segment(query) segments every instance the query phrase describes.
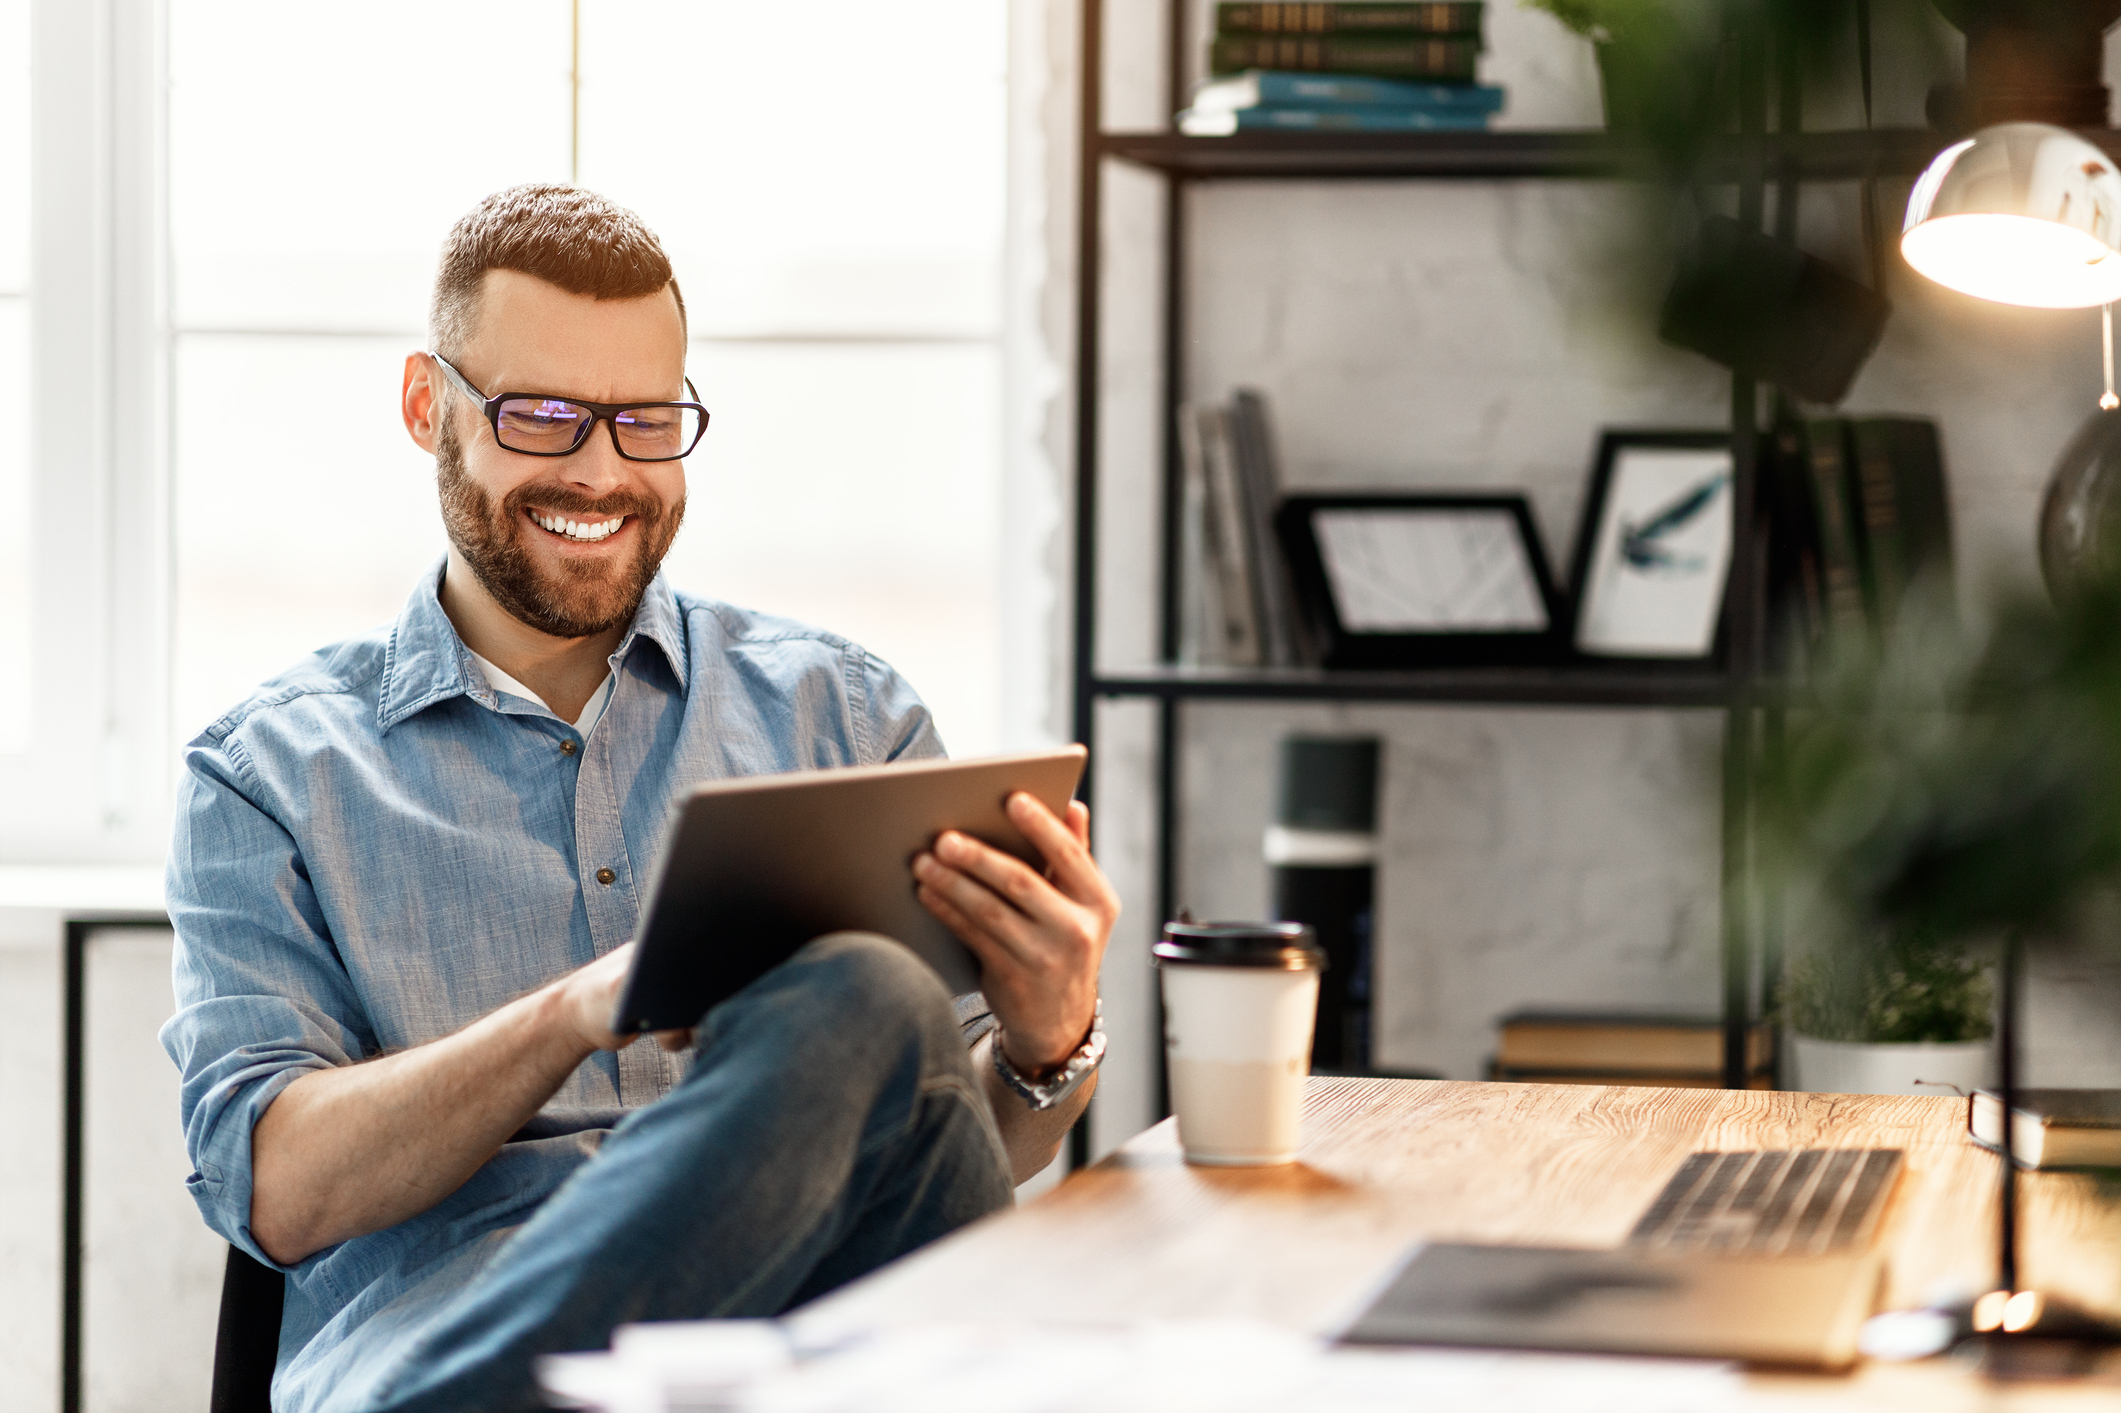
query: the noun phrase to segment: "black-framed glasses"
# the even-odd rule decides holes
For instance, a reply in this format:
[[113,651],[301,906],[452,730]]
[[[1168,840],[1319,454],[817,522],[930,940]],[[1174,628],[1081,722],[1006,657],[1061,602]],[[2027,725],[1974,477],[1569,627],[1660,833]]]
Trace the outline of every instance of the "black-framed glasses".
[[[616,451],[625,459],[646,462],[675,460],[687,456],[703,435],[710,415],[698,401],[607,404],[522,392],[504,392],[488,398],[439,353],[428,354],[458,389],[480,406],[500,446],[525,455],[565,457],[580,448],[598,421],[606,422]],[[697,390],[687,377],[686,390],[697,398]]]

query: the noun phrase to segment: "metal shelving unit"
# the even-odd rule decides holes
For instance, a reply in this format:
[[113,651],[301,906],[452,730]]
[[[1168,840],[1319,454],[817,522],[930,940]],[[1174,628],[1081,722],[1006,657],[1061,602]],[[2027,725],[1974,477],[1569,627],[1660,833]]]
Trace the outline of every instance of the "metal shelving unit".
[[[1158,770],[1157,908],[1161,918],[1173,910],[1177,839],[1176,771],[1185,702],[1306,700],[1644,708],[1721,708],[1726,714],[1723,781],[1722,954],[1726,1086],[1745,1084],[1745,1033],[1755,1014],[1755,965],[1767,978],[1779,964],[1773,928],[1757,948],[1749,875],[1756,759],[1781,739],[1779,696],[1763,681],[1765,528],[1756,519],[1739,525],[1726,600],[1726,654],[1717,670],[1607,664],[1507,669],[1389,672],[1206,669],[1177,666],[1180,466],[1175,417],[1184,389],[1185,186],[1204,181],[1655,179],[1661,170],[1650,146],[1597,130],[1371,134],[1247,134],[1202,139],[1165,132],[1107,132],[1101,127],[1102,4],[1083,0],[1077,241],[1073,718],[1076,739],[1093,744],[1097,702],[1131,697],[1155,702]],[[1159,663],[1114,671],[1098,664],[1097,565],[1102,178],[1110,162],[1164,175],[1162,549]],[[1777,186],[1776,235],[1793,236],[1797,191],[1803,182],[1918,174],[1947,141],[1926,129],[1801,132],[1794,66],[1771,64],[1770,0],[1729,0],[1738,46],[1738,129],[1696,152],[1688,180],[1736,188],[1739,222],[1761,229],[1768,184]],[[1762,402],[1754,379],[1742,371],[1731,378],[1735,507],[1757,507],[1755,463]],[[1173,0],[1168,10],[1168,111],[1182,106],[1189,35],[1184,0]],[[1766,128],[1770,68],[1782,82],[1778,132]],[[2121,157],[2121,133],[2085,134]]]

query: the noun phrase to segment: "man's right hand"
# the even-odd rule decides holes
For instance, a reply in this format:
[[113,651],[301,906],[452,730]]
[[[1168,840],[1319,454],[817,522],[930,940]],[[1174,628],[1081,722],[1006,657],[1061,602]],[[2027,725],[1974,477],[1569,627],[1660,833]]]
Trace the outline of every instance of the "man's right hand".
[[[390,1226],[426,1210],[458,1188],[542,1107],[590,1053],[623,1048],[639,1037],[609,1029],[633,953],[630,943],[443,1038],[369,1062],[314,1070],[286,1086],[252,1130],[251,1232],[268,1255],[290,1265],[327,1246]],[[681,1049],[691,1041],[690,1030],[659,1033],[665,1048]]]

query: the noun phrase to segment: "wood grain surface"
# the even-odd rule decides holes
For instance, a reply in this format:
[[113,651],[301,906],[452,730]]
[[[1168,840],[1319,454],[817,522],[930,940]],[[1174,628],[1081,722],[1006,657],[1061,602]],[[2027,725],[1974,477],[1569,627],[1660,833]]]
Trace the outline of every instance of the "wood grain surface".
[[[1887,1308],[1915,1307],[1939,1289],[1984,1290],[1994,1282],[1997,1159],[1966,1139],[1964,1101],[1942,1098],[1402,1080],[1312,1079],[1299,1163],[1284,1168],[1214,1169],[1185,1166],[1168,1120],[1035,1202],[985,1221],[806,1308],[797,1322],[811,1336],[928,1320],[985,1320],[1004,1314],[1103,1321],[1151,1317],[1246,1316],[1326,1334],[1349,1320],[1416,1242],[1431,1239],[1602,1247],[1616,1245],[1691,1151],[1824,1147],[1901,1147],[1908,1158],[1876,1237],[1888,1260]],[[2088,1175],[2033,1173],[2023,1268],[2030,1283],[2121,1315],[2121,1198]],[[1937,1413],[1959,1408],[2121,1407],[2117,1387],[1999,1391],[1935,1360],[1922,1366],[1872,1366],[1852,1378],[1759,1377],[1760,1389]]]

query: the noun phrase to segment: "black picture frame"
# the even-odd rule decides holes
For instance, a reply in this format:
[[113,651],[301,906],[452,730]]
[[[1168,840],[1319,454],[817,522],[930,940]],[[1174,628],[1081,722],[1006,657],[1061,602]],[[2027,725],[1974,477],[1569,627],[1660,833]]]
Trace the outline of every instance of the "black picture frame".
[[[1375,492],[1300,494],[1284,497],[1276,515],[1276,528],[1310,635],[1319,646],[1322,665],[1330,669],[1376,670],[1545,664],[1555,660],[1567,616],[1528,503],[1521,493]],[[1540,630],[1493,630],[1353,631],[1345,624],[1317,533],[1315,517],[1321,512],[1342,510],[1402,512],[1501,512],[1513,522],[1545,621]]]
[[[1568,660],[1587,663],[1625,662],[1642,670],[1700,671],[1705,667],[1721,667],[1726,661],[1729,632],[1729,557],[1717,598],[1714,630],[1708,650],[1698,654],[1634,653],[1616,650],[1587,651],[1582,644],[1594,566],[1606,520],[1613,510],[1613,481],[1622,452],[1632,448],[1735,452],[1729,430],[1617,428],[1602,431],[1572,549],[1567,592],[1568,613],[1561,637],[1561,649]],[[1734,542],[1739,527],[1732,513],[1731,533]],[[1725,513],[1731,513],[1732,497],[1725,495]]]

